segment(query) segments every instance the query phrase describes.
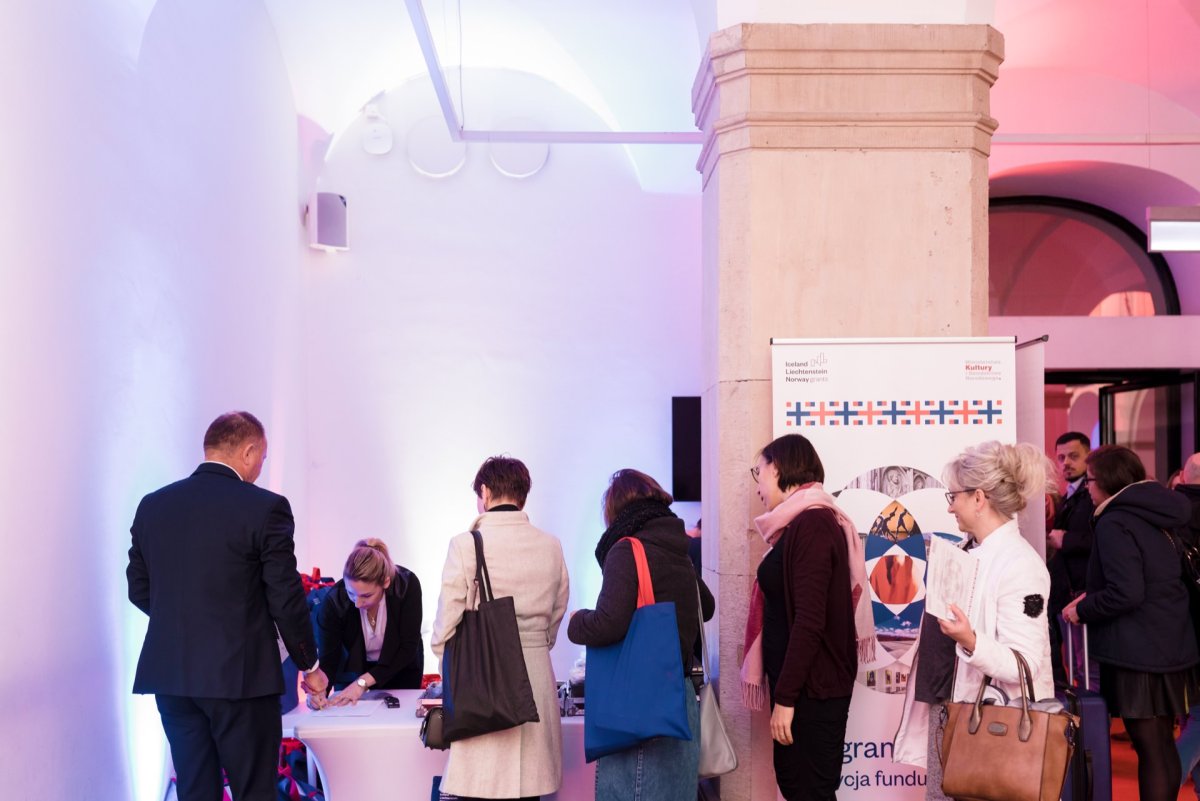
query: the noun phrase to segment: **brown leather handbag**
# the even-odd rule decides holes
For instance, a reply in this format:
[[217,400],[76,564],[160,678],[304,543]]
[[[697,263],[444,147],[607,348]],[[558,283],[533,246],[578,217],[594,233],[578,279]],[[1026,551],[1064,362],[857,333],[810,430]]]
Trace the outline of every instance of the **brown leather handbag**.
[[1021,698],[1006,705],[984,704],[984,696],[992,678],[985,678],[974,703],[947,703],[948,718],[942,740],[943,792],[947,797],[985,801],[1055,801],[1059,800],[1068,765],[1074,749],[1079,719],[1063,710],[1057,701],[1035,703],[1031,673],[1023,656],[1014,650],[1020,676]]

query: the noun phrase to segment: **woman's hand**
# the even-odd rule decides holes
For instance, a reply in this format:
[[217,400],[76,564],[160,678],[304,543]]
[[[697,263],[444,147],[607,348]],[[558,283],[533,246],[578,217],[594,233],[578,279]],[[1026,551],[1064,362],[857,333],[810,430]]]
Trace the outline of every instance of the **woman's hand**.
[[1062,617],[1069,622],[1077,625],[1081,623],[1077,608],[1078,604],[1086,597],[1086,593],[1082,593],[1068,604],[1064,609],[1062,613]]
[[793,744],[792,725],[794,714],[794,707],[776,704],[773,708],[770,721],[770,729],[773,740],[783,745],[789,745]]
[[938,623],[943,633],[949,636],[966,651],[970,653],[974,651],[976,643],[976,636],[966,615],[957,605],[949,604],[949,609],[954,618],[953,622],[939,619]]
[[332,697],[329,701],[329,705],[337,707],[352,705],[356,705],[366,690],[356,683],[352,683]]

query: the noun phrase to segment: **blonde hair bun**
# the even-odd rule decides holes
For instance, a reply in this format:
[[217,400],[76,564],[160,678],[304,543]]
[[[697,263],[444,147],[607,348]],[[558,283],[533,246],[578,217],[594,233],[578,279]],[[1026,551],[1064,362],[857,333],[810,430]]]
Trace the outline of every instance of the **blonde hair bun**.
[[386,544],[378,538],[364,538],[356,543],[346,561],[343,572],[343,579],[382,585],[395,574],[395,566],[391,559]]
[[993,440],[967,448],[947,466],[943,473],[943,479],[947,485],[964,489],[975,488],[983,490],[996,511],[1004,516],[1012,516],[1024,509],[1030,501],[1040,496],[1057,493],[1054,466],[1040,449],[1030,443],[1006,444]]

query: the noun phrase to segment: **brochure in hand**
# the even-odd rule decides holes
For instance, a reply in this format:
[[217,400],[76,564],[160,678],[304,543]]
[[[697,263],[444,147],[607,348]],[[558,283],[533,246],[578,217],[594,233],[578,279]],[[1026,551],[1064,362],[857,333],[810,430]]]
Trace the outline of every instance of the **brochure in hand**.
[[970,615],[979,562],[972,554],[957,547],[949,541],[935,535],[930,541],[928,559],[926,612],[940,619],[950,621],[955,618],[948,608],[952,603]]

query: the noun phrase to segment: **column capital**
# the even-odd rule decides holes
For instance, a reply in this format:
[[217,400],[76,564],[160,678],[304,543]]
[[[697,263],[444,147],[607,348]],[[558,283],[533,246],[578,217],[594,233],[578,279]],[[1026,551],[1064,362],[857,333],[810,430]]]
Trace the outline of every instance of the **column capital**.
[[744,23],[713,33],[693,87],[693,108],[698,126],[707,134],[698,167],[707,180],[719,156],[748,149],[971,150],[986,158],[997,123],[990,115],[989,96],[1003,58],[1003,36],[989,25],[772,24]]

